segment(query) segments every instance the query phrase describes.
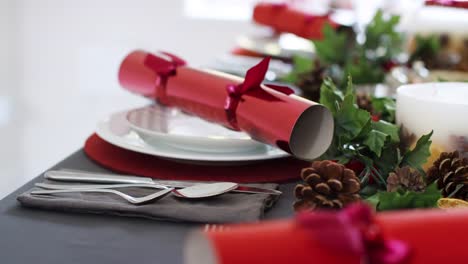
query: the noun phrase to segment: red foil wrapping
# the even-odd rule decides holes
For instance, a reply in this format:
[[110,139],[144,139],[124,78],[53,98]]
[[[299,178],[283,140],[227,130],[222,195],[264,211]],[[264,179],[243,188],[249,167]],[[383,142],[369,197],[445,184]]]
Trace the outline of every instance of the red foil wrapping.
[[325,24],[329,24],[334,27],[337,27],[337,24],[331,20],[329,15],[314,15],[306,13],[300,10],[294,9],[286,4],[260,3],[255,6],[253,13],[253,19],[256,23],[268,26],[279,32],[289,32],[308,39],[322,39],[322,29]]
[[267,70],[268,62],[263,61],[248,72],[245,79],[216,71],[199,69],[188,66],[180,59],[167,53],[155,55],[142,51],[134,51],[125,58],[120,67],[119,76],[120,85],[131,91],[157,100],[162,103],[177,107],[187,112],[229,128],[246,132],[254,139],[269,144],[274,145],[288,152],[301,159],[312,160],[325,152],[331,143],[333,131],[333,119],[331,114],[324,106],[289,93],[286,87],[268,87],[260,83],[263,78],[259,72]]
[[468,1],[464,0],[426,0],[425,3],[425,5],[432,6],[440,6],[457,8],[461,8],[468,9]]
[[[365,261],[356,254],[350,254],[350,249],[338,250],[330,248],[323,243],[323,237],[318,238],[320,233],[311,232],[293,220],[288,220],[265,222],[257,224],[218,227],[219,231],[206,232],[198,231],[191,233],[186,241],[185,256],[186,264],[198,263],[211,264],[263,263],[276,264],[284,263],[305,264],[343,264],[358,264],[363,263],[376,264],[376,262]],[[457,210],[447,211],[435,210],[418,210],[381,213],[377,214],[376,221],[379,225],[383,234],[390,239],[395,239],[403,242],[409,251],[407,258],[398,260],[390,258],[377,263],[413,264],[467,263],[468,252],[465,248],[468,241],[468,210]],[[328,239],[339,239],[343,234],[330,232]],[[320,229],[320,224],[315,228]]]

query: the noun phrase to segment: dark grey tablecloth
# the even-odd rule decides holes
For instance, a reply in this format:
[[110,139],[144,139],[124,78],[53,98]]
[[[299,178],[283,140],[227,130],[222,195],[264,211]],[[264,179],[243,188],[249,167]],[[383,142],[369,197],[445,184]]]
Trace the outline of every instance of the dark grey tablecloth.
[[[135,263],[142,264],[173,263],[178,264],[183,262],[182,251],[186,234],[193,228],[202,227],[194,224],[162,222],[143,219],[81,214],[71,214],[22,208],[16,200],[16,196],[32,187],[34,182],[41,181],[41,175],[0,201],[0,264],[26,264],[39,263],[52,264],[93,263],[102,264]],[[284,192],[275,207],[266,214],[267,219],[289,217],[293,214],[292,207],[293,198],[292,191],[295,183],[281,185],[280,190]],[[99,172],[108,172],[87,158],[81,149],[52,168],[54,169],[65,168],[88,170]]]

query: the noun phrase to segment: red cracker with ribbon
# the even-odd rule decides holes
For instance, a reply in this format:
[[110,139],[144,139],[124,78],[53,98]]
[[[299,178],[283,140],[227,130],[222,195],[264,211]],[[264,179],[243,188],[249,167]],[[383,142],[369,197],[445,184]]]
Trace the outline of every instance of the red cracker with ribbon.
[[212,122],[218,123],[231,129],[247,132],[254,139],[268,144],[275,145],[301,159],[310,160],[320,156],[330,145],[333,132],[333,119],[331,114],[324,106],[294,95],[290,88],[283,86],[261,84],[268,69],[269,58],[266,58],[247,72],[245,79],[216,71],[199,69],[188,66],[186,62],[174,55],[167,53],[152,54],[142,51],[135,51],[128,55],[121,64],[119,75],[119,80],[122,86],[131,91],[154,99],[161,103],[177,107],[187,112]]
[[461,8],[468,9],[468,1],[464,0],[426,0],[425,3],[425,5],[432,6],[439,6],[457,8]]
[[465,263],[468,258],[468,252],[465,248],[468,241],[468,210],[445,211],[441,210],[412,210],[374,214],[370,208],[363,204],[355,204],[340,212],[308,212],[297,215],[294,219],[242,225],[228,225],[211,229],[212,231],[195,231],[188,236],[185,249],[185,264],[197,263],[214,264],[261,263],[277,264],[282,263],[307,264],[420,264]]
[[329,14],[319,15],[313,15],[300,10],[295,9],[284,3],[279,4],[275,3],[258,3],[255,7],[253,13],[253,19],[256,23],[268,26],[275,30],[277,32],[289,32],[308,39],[321,39],[323,26],[329,24],[335,28],[339,25],[331,19]]

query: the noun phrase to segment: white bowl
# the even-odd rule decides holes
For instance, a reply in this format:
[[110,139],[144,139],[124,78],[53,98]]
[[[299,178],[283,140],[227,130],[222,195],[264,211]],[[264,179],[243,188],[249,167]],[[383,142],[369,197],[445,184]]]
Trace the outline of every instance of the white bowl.
[[132,129],[146,142],[151,145],[159,145],[162,143],[178,148],[192,151],[216,153],[227,153],[251,151],[255,149],[261,149],[266,147],[266,145],[250,138],[246,133],[234,131],[217,124],[211,123],[194,116],[189,115],[175,108],[166,107],[159,105],[153,105],[129,111],[127,115],[127,119]]

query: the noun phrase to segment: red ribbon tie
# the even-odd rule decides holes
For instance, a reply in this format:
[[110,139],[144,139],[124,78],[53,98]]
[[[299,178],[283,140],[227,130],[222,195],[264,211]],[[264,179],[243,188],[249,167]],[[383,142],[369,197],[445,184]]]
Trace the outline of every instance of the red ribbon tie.
[[166,84],[170,76],[175,76],[177,67],[186,65],[186,62],[182,59],[170,53],[166,52],[159,52],[158,56],[152,54],[148,54],[145,59],[144,64],[151,69],[160,77],[156,79],[155,88],[155,96],[158,101],[164,104],[168,105],[169,103],[166,96]]
[[375,221],[372,209],[367,205],[361,203],[357,203],[352,205],[340,212],[322,212],[318,213],[310,212],[304,212],[297,215],[297,219],[298,224],[305,228],[315,236],[320,243],[338,252],[348,253],[359,256],[362,262],[366,264],[403,264],[409,262],[410,254],[410,248],[408,244],[403,241],[385,237],[378,223]]

